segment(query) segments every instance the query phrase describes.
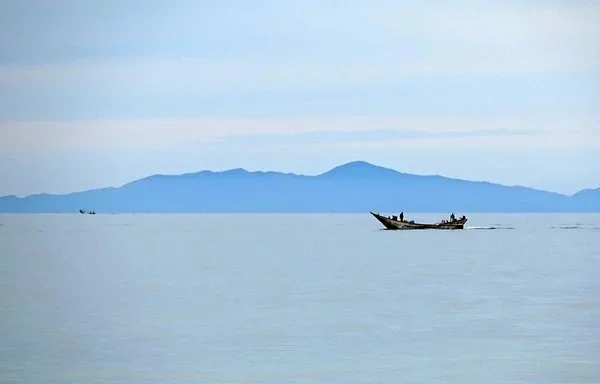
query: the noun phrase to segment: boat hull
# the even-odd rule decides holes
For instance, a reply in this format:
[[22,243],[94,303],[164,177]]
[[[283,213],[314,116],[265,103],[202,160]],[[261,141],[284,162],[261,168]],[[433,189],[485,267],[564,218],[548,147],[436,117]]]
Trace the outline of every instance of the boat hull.
[[431,224],[423,223],[417,223],[405,221],[401,221],[371,212],[370,212],[386,229],[391,230],[412,230],[435,229],[447,230],[464,229],[464,226],[468,219],[456,220],[452,222],[443,222]]

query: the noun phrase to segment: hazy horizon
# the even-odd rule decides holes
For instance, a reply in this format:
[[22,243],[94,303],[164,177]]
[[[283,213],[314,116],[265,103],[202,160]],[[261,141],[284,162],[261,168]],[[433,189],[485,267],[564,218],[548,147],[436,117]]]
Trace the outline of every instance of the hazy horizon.
[[436,174],[448,177],[530,187],[570,195],[582,189],[599,187],[600,152],[600,23],[600,4],[582,1],[491,2],[474,5],[468,2],[418,4],[387,0],[366,3],[357,1],[274,1],[211,3],[183,0],[172,2],[129,0],[96,3],[67,0],[48,2],[7,0],[0,7],[0,195],[59,194],[119,185],[154,174],[172,174],[241,168],[317,175],[343,163],[360,160],[411,174]]

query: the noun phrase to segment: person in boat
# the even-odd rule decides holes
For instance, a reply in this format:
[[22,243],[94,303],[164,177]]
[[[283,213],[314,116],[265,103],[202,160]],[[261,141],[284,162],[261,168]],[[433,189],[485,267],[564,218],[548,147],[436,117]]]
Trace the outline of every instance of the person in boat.
[[455,216],[453,212],[450,216],[451,222],[454,222],[455,220]]
[[404,214],[402,211],[399,216],[400,221],[403,222],[404,220]]

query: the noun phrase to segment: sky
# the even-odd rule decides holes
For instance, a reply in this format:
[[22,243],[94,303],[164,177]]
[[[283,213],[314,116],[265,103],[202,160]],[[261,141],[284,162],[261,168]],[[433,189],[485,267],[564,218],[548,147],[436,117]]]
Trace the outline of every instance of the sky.
[[348,161],[362,160],[406,172],[528,186],[568,194],[600,184],[600,1],[430,1],[426,2],[334,0],[245,1],[157,0],[3,0],[0,4],[0,195],[70,192],[122,184],[149,175],[240,168],[318,174]]

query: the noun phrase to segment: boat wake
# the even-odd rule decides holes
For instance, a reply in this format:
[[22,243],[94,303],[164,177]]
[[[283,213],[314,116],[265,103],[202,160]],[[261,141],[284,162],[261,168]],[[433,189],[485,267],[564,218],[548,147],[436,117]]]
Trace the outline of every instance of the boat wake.
[[468,227],[465,227],[465,229],[472,230],[510,230],[514,229],[514,227],[506,226],[472,226]]
[[568,230],[587,229],[585,230],[594,229],[600,229],[595,227],[583,225],[579,225],[575,224],[577,225],[569,225],[555,226],[551,228],[554,229],[564,229]]

